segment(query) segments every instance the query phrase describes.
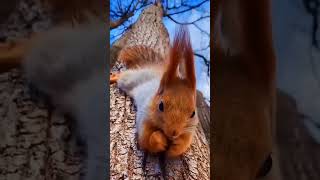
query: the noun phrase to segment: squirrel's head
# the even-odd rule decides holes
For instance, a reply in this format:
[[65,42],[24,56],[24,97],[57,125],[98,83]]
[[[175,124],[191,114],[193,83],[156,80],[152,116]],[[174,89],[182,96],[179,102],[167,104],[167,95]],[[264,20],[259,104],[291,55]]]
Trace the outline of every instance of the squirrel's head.
[[158,91],[151,104],[151,108],[152,116],[157,124],[163,131],[166,136],[170,139],[174,139],[176,138],[185,132],[189,131],[193,131],[196,126],[198,121],[196,113],[196,81],[194,63],[194,57],[189,35],[188,30],[184,27],[182,25],[176,33],[167,61],[167,66],[163,74]]

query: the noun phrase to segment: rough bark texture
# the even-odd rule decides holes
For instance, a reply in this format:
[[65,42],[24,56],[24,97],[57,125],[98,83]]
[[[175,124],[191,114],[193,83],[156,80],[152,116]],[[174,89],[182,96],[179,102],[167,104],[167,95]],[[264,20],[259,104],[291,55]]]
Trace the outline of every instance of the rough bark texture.
[[[114,85],[110,87],[110,150],[111,153],[110,168],[111,179],[163,179],[159,165],[158,157],[154,156],[148,156],[145,173],[143,170],[143,159],[144,153],[137,148],[136,132],[135,125],[135,111],[132,100]],[[124,67],[116,61],[117,55],[122,48],[134,45],[146,45],[164,56],[169,48],[169,36],[162,22],[162,10],[160,6],[153,5],[145,9],[131,29],[124,34],[118,41],[114,43],[111,49],[112,55],[111,63],[114,65],[113,71],[121,71]],[[166,179],[209,179],[209,144],[204,132],[202,126],[209,122],[209,110],[208,106],[204,106],[204,102],[202,97],[202,102],[197,103],[200,117],[200,121],[204,120],[204,123],[200,123],[199,125],[191,147],[182,157],[174,160],[167,160],[166,165]],[[198,100],[201,100],[201,94],[199,96]]]
[[[71,134],[69,121],[55,112],[49,113],[44,103],[37,103],[32,99],[24,78],[20,70],[16,69],[5,73],[0,74],[0,180],[75,180],[79,178],[82,167],[82,156]],[[17,38],[26,37],[32,32],[43,31],[51,26],[51,21],[47,13],[42,9],[39,0],[19,0],[17,7],[12,13],[7,21],[1,24],[0,35],[8,40]]]
[[50,114],[44,104],[37,104],[32,101],[24,79],[18,70],[12,70],[11,72],[5,73],[0,75],[0,139],[0,180],[16,180],[20,179],[27,180],[56,179],[78,179],[81,168],[81,158],[74,141],[70,138],[71,134],[69,124],[66,119],[56,113]]
[[212,124],[210,124],[210,109],[207,103],[206,103],[204,98],[201,92],[197,91],[197,109],[198,115],[200,122],[201,125],[204,131],[206,137],[208,141],[209,144],[210,142],[210,125],[214,125]]

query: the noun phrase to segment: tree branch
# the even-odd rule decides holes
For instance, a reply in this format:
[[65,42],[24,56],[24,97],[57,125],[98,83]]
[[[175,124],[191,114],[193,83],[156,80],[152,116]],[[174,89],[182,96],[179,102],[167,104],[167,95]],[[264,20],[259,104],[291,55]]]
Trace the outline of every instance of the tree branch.
[[167,17],[174,22],[181,25],[190,25],[195,23],[206,18],[210,18],[210,16],[203,16],[191,22],[180,22],[174,19],[172,16],[168,15],[169,16],[165,16]]
[[209,77],[210,75],[210,61],[204,56],[198,53],[194,53],[194,55],[202,59],[203,59],[203,61],[207,67],[207,73]]
[[319,13],[320,3],[318,0],[303,0],[303,4],[305,8],[307,13],[309,13],[312,17],[312,22],[313,20],[312,27],[312,45],[318,49],[319,47],[317,36],[318,26],[318,17]]
[[188,5],[190,6],[184,5],[184,4],[178,7],[174,6],[173,8],[169,8],[166,10],[177,9],[183,6],[187,6],[188,8],[184,10],[176,12],[170,13],[165,13],[164,15],[165,17],[168,16],[174,15],[182,13],[184,13],[191,10],[199,7],[203,4],[207,2],[209,2],[209,0],[205,0],[199,3],[200,4],[192,5]]
[[132,12],[130,12],[130,13],[123,16],[118,20],[114,21],[111,21],[110,19],[110,23],[109,26],[110,24],[110,29],[114,29],[120,26],[121,25],[131,17],[135,14]]
[[[132,0],[129,4],[125,11],[123,9],[120,1],[118,1],[118,5],[117,6],[119,10],[116,12],[112,10],[109,11],[115,16],[113,17],[118,17],[119,19],[114,21],[110,20],[109,26],[110,24],[110,29],[114,29],[125,23],[130,17],[134,16],[135,12],[140,9],[150,4],[147,0],[142,0],[144,1],[139,0],[135,3],[132,9],[131,8],[134,2],[134,0]],[[141,4],[141,5],[139,8],[138,5]]]

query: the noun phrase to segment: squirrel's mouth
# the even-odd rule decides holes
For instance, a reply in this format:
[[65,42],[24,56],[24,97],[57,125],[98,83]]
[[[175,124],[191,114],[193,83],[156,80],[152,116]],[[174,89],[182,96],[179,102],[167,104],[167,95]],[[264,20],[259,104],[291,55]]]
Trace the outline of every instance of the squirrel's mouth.
[[169,133],[165,133],[164,131],[164,133],[167,138],[167,139],[172,141],[176,139],[181,135],[179,134],[174,136],[170,135],[167,134]]
[[174,136],[170,136],[169,138],[170,140],[174,140],[178,138],[180,136],[178,135]]
[[171,141],[169,140],[173,140],[171,136],[168,134],[170,133],[168,133],[164,130],[163,129],[159,129],[165,136],[167,139],[167,140]]

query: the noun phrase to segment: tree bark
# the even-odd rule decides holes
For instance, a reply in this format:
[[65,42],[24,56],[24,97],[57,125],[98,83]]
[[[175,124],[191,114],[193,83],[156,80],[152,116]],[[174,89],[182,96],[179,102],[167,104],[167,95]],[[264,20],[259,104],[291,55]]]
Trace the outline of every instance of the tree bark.
[[0,74],[0,135],[1,139],[0,144],[0,180],[27,180],[62,179],[75,180],[79,177],[82,165],[82,159],[76,147],[75,142],[71,137],[70,126],[69,122],[63,117],[55,112],[51,114],[43,103],[36,104],[32,100],[24,79],[21,72],[17,70],[12,70],[11,72]]
[[[164,177],[160,170],[158,157],[154,156],[148,156],[145,171],[143,171],[143,161],[144,153],[137,148],[137,143],[135,125],[135,110],[131,99],[117,88],[116,85],[111,85],[110,90],[110,151],[111,155],[110,162],[110,169],[111,179],[160,179],[164,178],[169,179],[209,179],[209,144],[203,129],[207,130],[206,134],[209,134],[209,108],[205,103],[200,93],[198,93],[198,100],[197,105],[200,122],[198,127],[192,144],[190,148],[184,155],[177,159],[173,160],[167,160],[166,165],[166,176]],[[125,67],[117,61],[117,56],[122,48],[135,45],[145,45],[152,48],[157,52],[164,56],[168,53],[169,45],[169,36],[167,31],[162,22],[163,12],[160,5],[152,5],[145,9],[140,16],[135,24],[117,41],[111,46],[111,65],[114,65],[112,71],[120,71]]]

